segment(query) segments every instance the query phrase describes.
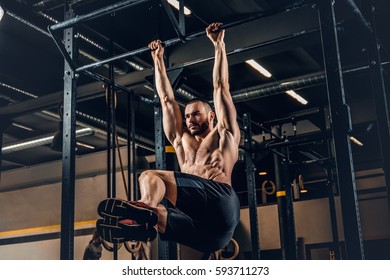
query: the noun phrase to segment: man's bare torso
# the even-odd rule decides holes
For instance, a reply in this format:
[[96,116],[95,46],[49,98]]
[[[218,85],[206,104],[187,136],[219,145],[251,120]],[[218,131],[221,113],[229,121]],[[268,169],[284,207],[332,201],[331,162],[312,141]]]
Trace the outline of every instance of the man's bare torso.
[[207,179],[229,184],[231,186],[231,174],[238,157],[238,148],[235,143],[233,135],[229,132],[225,130],[220,133],[216,127],[201,141],[197,141],[194,136],[190,135],[188,132],[184,133],[181,141],[181,145],[177,145],[175,148],[180,167],[182,172],[192,174]]

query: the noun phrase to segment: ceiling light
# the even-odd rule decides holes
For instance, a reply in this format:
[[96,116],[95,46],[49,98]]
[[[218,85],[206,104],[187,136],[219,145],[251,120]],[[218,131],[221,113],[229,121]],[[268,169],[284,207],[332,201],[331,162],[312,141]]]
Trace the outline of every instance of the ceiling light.
[[[46,136],[38,138],[32,139],[14,144],[9,145],[2,148],[2,153],[4,154],[8,154],[14,152],[23,150],[40,146],[46,145],[51,143],[54,137],[53,135],[49,135],[51,136]],[[95,132],[92,129],[88,128],[84,128],[82,129],[76,130],[76,137],[79,137],[91,135]]]
[[300,103],[304,105],[308,104],[308,101],[306,100],[294,91],[293,90],[289,90],[285,92],[287,93],[287,94],[298,101]]
[[248,64],[264,76],[268,78],[269,78],[273,75],[271,73],[258,63],[255,60],[251,59],[250,60],[246,60],[247,65]]
[[154,88],[153,88],[150,86],[146,84],[145,86],[144,84],[144,88],[148,89],[149,90],[154,92]]
[[4,10],[0,5],[0,21],[1,21],[4,15]]
[[94,149],[97,147],[90,145],[88,145],[88,144],[77,141],[76,143],[79,147],[80,146],[90,149]]
[[307,193],[309,191],[306,189],[302,189],[301,188],[300,193]]
[[29,131],[33,131],[33,129],[24,125],[17,123],[13,122],[12,125],[19,128]]
[[259,172],[260,177],[261,176],[263,176],[267,175],[267,172],[266,171],[263,171]]
[[[179,6],[180,6],[179,2],[176,0],[168,0],[168,3],[178,10],[179,10]],[[189,15],[191,14],[191,10],[186,7],[184,7],[184,14],[188,16]]]
[[352,136],[350,136],[350,140],[357,145],[361,147],[363,146],[363,143],[359,141],[359,140]]

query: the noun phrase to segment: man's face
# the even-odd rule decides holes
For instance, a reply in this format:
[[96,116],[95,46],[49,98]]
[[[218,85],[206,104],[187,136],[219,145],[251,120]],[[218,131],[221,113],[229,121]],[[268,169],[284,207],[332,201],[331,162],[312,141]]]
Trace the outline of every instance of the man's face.
[[187,127],[192,136],[201,135],[210,127],[209,113],[206,111],[205,107],[202,102],[195,102],[187,105],[185,109],[185,119]]

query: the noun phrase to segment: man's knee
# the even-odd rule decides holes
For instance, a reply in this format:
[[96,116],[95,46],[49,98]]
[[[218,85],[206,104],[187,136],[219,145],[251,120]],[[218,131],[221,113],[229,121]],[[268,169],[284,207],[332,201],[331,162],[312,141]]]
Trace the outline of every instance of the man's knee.
[[144,180],[144,179],[149,177],[151,176],[155,176],[155,171],[153,170],[146,170],[142,172],[139,178],[140,181]]
[[162,179],[157,170],[146,170],[142,172],[139,178],[139,182],[142,183],[143,181],[147,181],[146,182],[152,179],[155,179],[156,177]]
[[139,181],[141,181],[145,179],[150,179],[154,177],[157,177],[163,180],[164,182],[172,180],[173,176],[173,172],[172,171],[160,170],[146,170],[142,172],[139,178]]

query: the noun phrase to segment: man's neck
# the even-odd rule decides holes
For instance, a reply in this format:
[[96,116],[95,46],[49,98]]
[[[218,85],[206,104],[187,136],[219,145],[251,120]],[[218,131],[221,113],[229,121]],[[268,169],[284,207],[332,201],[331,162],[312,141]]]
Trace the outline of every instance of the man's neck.
[[197,142],[202,142],[211,131],[212,129],[209,128],[200,135],[196,135],[194,136]]
[[196,141],[198,142],[202,142],[204,140],[205,136],[201,135],[196,135],[194,136]]

